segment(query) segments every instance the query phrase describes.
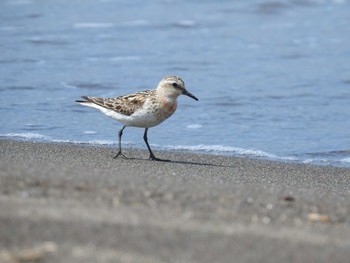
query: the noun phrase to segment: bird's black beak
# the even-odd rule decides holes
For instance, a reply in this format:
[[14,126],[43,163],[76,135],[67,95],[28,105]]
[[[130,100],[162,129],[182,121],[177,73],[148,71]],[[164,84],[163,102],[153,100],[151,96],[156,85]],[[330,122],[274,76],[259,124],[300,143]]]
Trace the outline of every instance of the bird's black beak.
[[185,95],[192,98],[193,99],[197,101],[198,101],[198,98],[193,95],[185,89],[183,91],[183,95]]

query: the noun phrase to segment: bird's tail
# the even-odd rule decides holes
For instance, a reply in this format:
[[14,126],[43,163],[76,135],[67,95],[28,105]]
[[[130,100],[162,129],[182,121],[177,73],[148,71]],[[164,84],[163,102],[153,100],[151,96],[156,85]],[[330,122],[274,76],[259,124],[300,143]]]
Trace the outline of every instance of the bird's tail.
[[91,99],[87,96],[81,96],[81,98],[85,99],[83,100],[77,100],[74,102],[81,103],[86,103],[91,102]]

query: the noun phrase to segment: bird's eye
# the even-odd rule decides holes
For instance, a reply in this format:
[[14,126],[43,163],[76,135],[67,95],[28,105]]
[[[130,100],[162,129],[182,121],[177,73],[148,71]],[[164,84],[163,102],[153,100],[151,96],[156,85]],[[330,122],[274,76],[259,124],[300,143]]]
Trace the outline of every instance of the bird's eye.
[[172,86],[175,88],[180,88],[180,86],[175,82],[171,84],[173,85]]

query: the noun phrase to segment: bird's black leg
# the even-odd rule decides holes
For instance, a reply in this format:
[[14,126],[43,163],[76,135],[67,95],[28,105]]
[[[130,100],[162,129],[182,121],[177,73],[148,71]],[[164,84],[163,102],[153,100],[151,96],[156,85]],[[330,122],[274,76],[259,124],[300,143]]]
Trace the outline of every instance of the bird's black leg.
[[149,159],[155,161],[163,161],[168,162],[171,160],[158,159],[160,158],[155,157],[155,156],[152,151],[149,145],[147,136],[148,128],[145,128],[144,136],[143,137],[147,147],[149,151],[150,155]]
[[119,156],[120,156],[124,158],[126,158],[126,156],[122,153],[121,142],[123,131],[124,130],[126,126],[125,125],[122,127],[123,128],[119,130],[118,135],[119,146],[119,150],[117,154],[114,158],[114,159],[118,157]]

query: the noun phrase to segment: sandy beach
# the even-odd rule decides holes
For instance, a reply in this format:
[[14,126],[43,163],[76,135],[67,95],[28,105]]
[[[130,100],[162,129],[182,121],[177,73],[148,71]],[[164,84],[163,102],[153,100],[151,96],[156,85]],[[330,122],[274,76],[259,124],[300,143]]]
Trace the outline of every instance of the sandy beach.
[[350,169],[294,164],[220,156],[167,152],[154,152],[158,157],[172,159],[170,163],[149,161],[147,151],[126,149],[125,154],[135,159],[112,159],[117,149],[64,144],[52,144],[0,140],[0,262],[209,262],[350,262]]

